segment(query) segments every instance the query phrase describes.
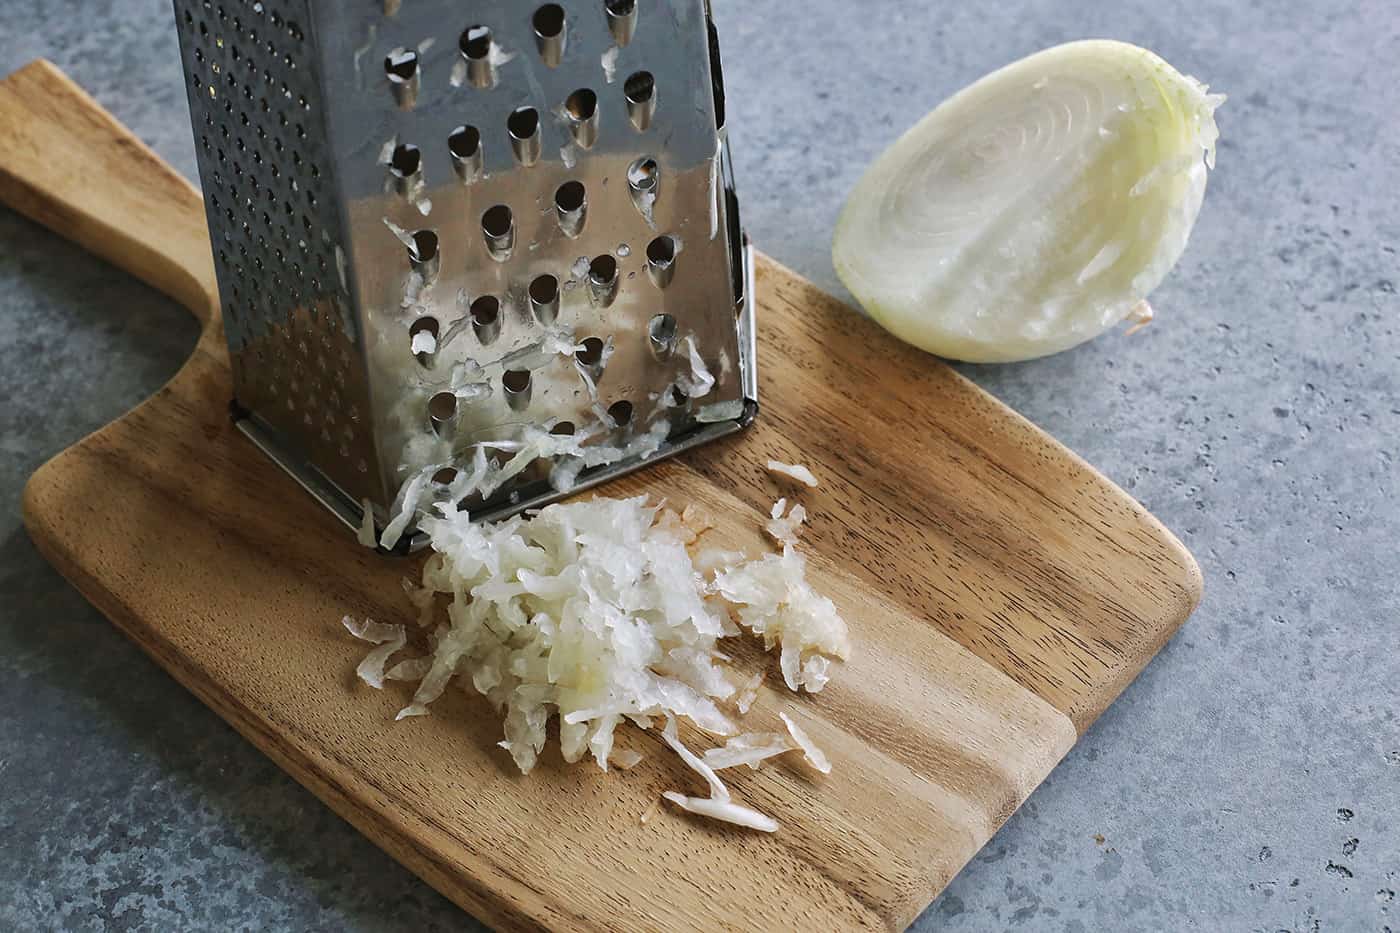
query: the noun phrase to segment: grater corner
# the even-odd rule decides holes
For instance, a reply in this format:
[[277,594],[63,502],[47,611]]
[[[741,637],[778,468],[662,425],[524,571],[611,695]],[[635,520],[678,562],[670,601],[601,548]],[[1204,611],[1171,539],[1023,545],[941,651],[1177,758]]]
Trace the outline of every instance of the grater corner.
[[486,521],[540,505],[745,427],[757,413],[752,254],[741,228],[727,140],[718,40],[708,0],[585,0],[521,4],[506,0],[396,0],[350,5],[330,0],[173,0],[233,376],[237,424],[253,441],[352,528],[369,512],[377,529],[402,529],[408,547],[420,508],[457,506]]

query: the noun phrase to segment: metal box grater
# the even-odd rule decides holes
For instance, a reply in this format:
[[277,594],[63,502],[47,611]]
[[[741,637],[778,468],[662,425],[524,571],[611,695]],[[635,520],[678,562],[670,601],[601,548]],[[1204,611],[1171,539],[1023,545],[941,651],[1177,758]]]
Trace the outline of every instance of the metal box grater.
[[[757,412],[751,254],[739,222],[724,125],[724,96],[716,34],[707,0],[584,0],[542,4],[497,0],[386,0],[351,4],[334,0],[174,0],[234,383],[234,413],[242,430],[348,524],[359,528],[366,506],[381,527],[428,504],[457,497],[474,517],[494,520],[745,427]],[[580,447],[557,459],[543,440],[571,437]]]

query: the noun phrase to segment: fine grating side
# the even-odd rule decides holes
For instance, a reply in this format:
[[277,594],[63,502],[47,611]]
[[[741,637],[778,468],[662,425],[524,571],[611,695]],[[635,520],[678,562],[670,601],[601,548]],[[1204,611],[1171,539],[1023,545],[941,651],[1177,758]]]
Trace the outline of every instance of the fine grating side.
[[354,6],[320,0],[266,2],[176,0],[175,7],[242,429],[348,523],[359,524],[361,501],[372,504],[378,524],[446,499],[488,519],[540,503],[744,426],[756,412],[750,257],[742,236],[728,162],[717,39],[705,0],[589,0],[561,3],[419,0]]

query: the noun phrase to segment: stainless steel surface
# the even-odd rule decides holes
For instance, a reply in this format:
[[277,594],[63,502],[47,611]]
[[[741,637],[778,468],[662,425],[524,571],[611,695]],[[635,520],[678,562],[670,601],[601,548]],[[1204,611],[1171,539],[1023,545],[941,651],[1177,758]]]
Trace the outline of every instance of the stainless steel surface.
[[[724,432],[716,420],[746,424],[755,401],[747,267],[727,151],[715,36],[705,0],[594,0],[541,4],[495,0],[354,6],[323,0],[274,0],[207,7],[201,0],[175,0],[236,383],[237,403],[258,443],[353,524],[365,500],[383,521],[405,481],[452,463],[464,467],[483,443],[518,440],[525,427],[570,423],[592,444],[624,444],[660,422],[674,430],[652,460]],[[486,516],[552,498],[539,465],[525,471],[472,511]],[[689,340],[716,381],[704,397],[690,400],[680,386],[692,384]],[[632,462],[585,470],[578,483],[588,486],[638,465]]]

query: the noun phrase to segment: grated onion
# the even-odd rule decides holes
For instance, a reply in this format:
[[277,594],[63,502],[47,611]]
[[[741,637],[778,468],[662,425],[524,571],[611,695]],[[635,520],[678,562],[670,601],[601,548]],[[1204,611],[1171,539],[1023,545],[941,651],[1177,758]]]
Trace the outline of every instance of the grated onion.
[[831,769],[830,761],[826,756],[812,741],[806,733],[787,713],[783,712],[780,717],[792,738],[802,750],[805,758],[812,766],[822,773],[830,773]]
[[403,625],[377,623],[368,619],[360,624],[348,615],[342,619],[342,624],[354,637],[379,645],[361,661],[356,670],[357,677],[376,689],[381,689],[385,678],[384,668],[389,656],[406,645],[406,632]]
[[747,733],[729,738],[723,747],[706,750],[703,757],[706,764],[717,771],[742,765],[746,765],[755,771],[761,761],[794,750],[786,736],[776,733]]
[[633,766],[642,759],[636,752],[612,749],[615,730],[626,721],[645,729],[663,718],[662,739],[709,784],[708,799],[673,793],[666,798],[691,812],[770,832],[778,824],[761,813],[732,803],[714,768],[757,763],[793,747],[779,733],[741,735],[699,757],[680,743],[676,721],[683,716],[704,732],[731,737],[737,730],[720,702],[748,711],[763,680],[762,671],[743,681],[735,677],[717,639],[742,633],[730,616],[780,651],[780,664],[789,687],[814,692],[825,685],[831,661],[847,656],[850,638],[833,604],[813,591],[805,578],[805,562],[790,546],[752,561],[739,552],[704,551],[698,567],[688,549],[714,522],[697,506],[677,512],[643,498],[599,499],[553,504],[535,514],[482,525],[444,502],[419,522],[435,552],[423,566],[421,582],[404,581],[405,591],[433,647],[429,656],[403,660],[384,671],[390,656],[406,644],[405,627],[343,621],[350,633],[377,645],[356,672],[376,688],[386,679],[417,681],[416,691],[397,719],[422,716],[455,679],[464,689],[483,695],[505,716],[502,746],[525,774],[534,767],[545,744],[549,720],[558,717],[561,755],[571,763],[589,754],[600,768]]
[[[417,691],[398,718],[423,715],[454,678],[483,695],[505,714],[504,747],[524,773],[532,769],[544,745],[548,719],[558,715],[564,756],[572,760],[588,752],[604,770],[609,766],[613,732],[625,720],[645,722],[656,716],[686,717],[707,733],[733,735],[733,721],[716,705],[740,694],[716,645],[718,638],[738,633],[729,618],[730,609],[771,648],[781,643],[785,680],[812,690],[826,679],[812,674],[848,650],[845,628],[831,604],[813,593],[803,577],[804,565],[795,553],[721,565],[710,586],[685,547],[712,523],[698,508],[676,513],[639,498],[552,504],[533,517],[518,516],[490,525],[472,523],[466,514],[443,504],[419,523],[436,552],[424,566],[421,585],[405,585],[424,627],[435,624],[436,595],[448,596],[447,621],[432,633],[432,656],[394,666],[395,679],[418,679]],[[758,687],[751,680],[740,699],[746,709]],[[370,673],[382,684],[385,650]],[[804,623],[802,612],[816,612],[819,616]]]
[[361,501],[362,513],[362,521],[357,533],[357,542],[363,546],[374,549],[376,542],[373,508],[371,500],[364,497]]
[[819,484],[817,478],[807,466],[799,464],[790,464],[775,460],[769,459],[766,465],[767,469],[771,472],[788,477],[815,489]]
[[793,505],[790,511],[784,514],[788,504],[786,498],[780,498],[773,506],[764,530],[780,545],[796,545],[798,529],[807,517],[805,508],[800,505]]
[[769,833],[775,832],[780,828],[780,824],[772,818],[758,811],[734,803],[728,800],[688,797],[673,791],[663,791],[663,798],[692,813]]
[[734,605],[740,624],[763,637],[767,649],[780,644],[780,668],[789,689],[817,692],[828,682],[830,659],[845,659],[850,649],[847,627],[831,601],[815,592],[806,581],[806,560],[789,543],[779,555],[771,554],[718,572],[712,584],[713,591]]

